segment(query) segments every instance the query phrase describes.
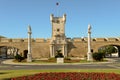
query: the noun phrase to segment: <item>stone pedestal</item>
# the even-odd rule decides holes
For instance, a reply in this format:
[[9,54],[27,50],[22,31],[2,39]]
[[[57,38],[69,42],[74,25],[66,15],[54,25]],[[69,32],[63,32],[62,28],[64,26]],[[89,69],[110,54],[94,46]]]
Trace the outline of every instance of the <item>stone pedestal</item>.
[[87,61],[93,61],[92,57],[92,53],[90,52],[88,52],[87,55]]
[[32,62],[32,56],[33,55],[29,54],[27,56],[27,62]]
[[57,63],[64,63],[64,58],[57,58]]

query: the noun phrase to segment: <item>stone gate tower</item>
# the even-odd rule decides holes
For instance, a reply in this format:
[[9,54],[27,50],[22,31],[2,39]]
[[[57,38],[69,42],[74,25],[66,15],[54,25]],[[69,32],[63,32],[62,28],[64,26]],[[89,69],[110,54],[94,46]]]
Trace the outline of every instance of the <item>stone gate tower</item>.
[[54,15],[52,14],[50,15],[50,19],[52,26],[52,37],[50,43],[50,57],[55,57],[56,53],[57,50],[61,50],[62,53],[64,57],[67,57],[67,42],[65,34],[65,28],[66,18],[66,14],[63,15],[63,17],[54,17]]

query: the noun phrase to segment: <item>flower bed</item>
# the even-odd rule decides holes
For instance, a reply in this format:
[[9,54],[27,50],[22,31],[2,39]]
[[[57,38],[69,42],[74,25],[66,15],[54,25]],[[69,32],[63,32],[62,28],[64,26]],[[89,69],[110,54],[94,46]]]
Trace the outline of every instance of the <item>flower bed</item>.
[[62,72],[58,72],[60,73],[41,73],[29,76],[25,76],[21,77],[13,78],[10,80],[120,80],[120,74],[110,73],[94,73],[80,72],[66,72],[68,73]]

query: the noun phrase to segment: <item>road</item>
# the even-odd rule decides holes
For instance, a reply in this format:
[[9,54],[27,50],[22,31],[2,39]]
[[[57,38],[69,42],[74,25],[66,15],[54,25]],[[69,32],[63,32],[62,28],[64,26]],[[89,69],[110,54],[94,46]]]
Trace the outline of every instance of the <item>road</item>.
[[[91,63],[87,64],[89,63],[79,64],[50,64],[52,65],[48,64],[50,65],[44,64],[46,65],[42,64],[44,65],[12,65],[8,64],[10,65],[6,64],[0,64],[0,70],[22,70],[20,69],[24,70],[23,69],[27,70],[34,69],[43,69],[41,70],[46,69],[120,69],[120,58],[114,58],[112,59],[116,61],[115,62],[107,63]],[[2,63],[2,60],[1,61]]]

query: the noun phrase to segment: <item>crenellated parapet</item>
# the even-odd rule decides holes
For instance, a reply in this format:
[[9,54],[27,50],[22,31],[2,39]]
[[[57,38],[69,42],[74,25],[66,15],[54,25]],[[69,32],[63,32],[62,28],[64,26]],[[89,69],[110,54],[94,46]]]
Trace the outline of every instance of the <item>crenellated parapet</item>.
[[120,41],[120,39],[118,38],[94,38],[94,41],[104,41],[102,42],[106,41],[110,42],[109,41],[111,42],[112,41]]
[[[92,38],[91,41],[100,42],[106,42],[106,41],[108,42],[112,42],[113,40],[113,42],[118,41],[120,41],[120,38]],[[66,40],[69,42],[85,42],[89,39],[87,38],[76,38],[70,39],[70,38]]]
[[4,38],[0,38],[0,42],[7,42],[5,43],[9,42],[12,42],[12,39]]
[[[20,42],[28,42],[28,39],[26,38],[0,38],[0,43],[4,43],[15,42],[19,43]],[[45,42],[50,42],[50,39],[39,38],[33,39],[32,37],[31,42],[38,42],[45,43],[43,42],[47,43]]]
[[[26,38],[0,38],[0,43],[4,43],[3,42],[5,43],[10,42],[28,42],[28,39]],[[100,42],[106,42],[106,41],[110,42],[114,41],[112,42],[119,41],[120,41],[120,38],[92,38],[91,41]],[[70,39],[72,38],[67,38],[67,41],[70,42],[85,42],[89,39],[85,38],[76,38]],[[43,43],[45,42],[46,44],[48,42],[49,43],[51,39],[50,38],[46,39],[42,38],[39,38],[33,39],[33,37],[31,41],[33,42],[37,42],[40,43],[38,42]]]

